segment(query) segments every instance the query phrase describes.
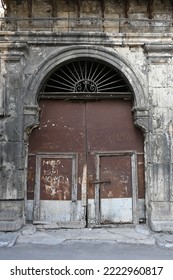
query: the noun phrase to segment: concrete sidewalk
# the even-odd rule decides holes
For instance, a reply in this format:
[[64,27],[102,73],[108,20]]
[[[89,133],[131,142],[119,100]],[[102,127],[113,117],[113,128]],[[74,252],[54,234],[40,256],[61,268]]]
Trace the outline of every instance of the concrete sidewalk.
[[35,244],[56,245],[64,242],[68,240],[84,240],[107,241],[111,241],[117,243],[135,244],[156,245],[167,248],[173,248],[173,234],[155,233],[149,230],[146,225],[139,225],[135,227],[125,227],[93,228],[71,229],[58,229],[54,230],[46,229],[37,229],[36,226],[28,224],[21,229],[17,232],[12,233],[8,233],[0,232],[0,247],[11,247],[17,244]]

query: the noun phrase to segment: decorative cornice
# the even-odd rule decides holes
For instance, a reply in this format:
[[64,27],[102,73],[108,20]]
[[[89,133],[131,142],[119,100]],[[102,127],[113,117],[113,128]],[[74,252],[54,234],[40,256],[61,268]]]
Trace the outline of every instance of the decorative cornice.
[[163,52],[172,52],[173,50],[173,44],[169,43],[170,44],[163,43],[165,44],[161,43],[160,44],[158,43],[153,43],[151,44],[145,44],[145,48],[144,46],[145,51],[149,53],[153,52],[157,53],[160,52],[158,53]]
[[147,55],[148,60],[153,63],[165,63],[172,58],[173,54],[173,44],[167,44],[159,43],[161,44],[155,43],[151,43],[153,44],[145,44],[144,49]]
[[137,127],[141,128],[146,134],[149,130],[149,112],[148,108],[140,107],[134,107],[132,110],[132,111],[134,115],[134,123]]
[[15,49],[16,51],[16,49],[20,50],[20,49],[22,50],[26,48],[27,47],[27,43],[25,42],[19,42],[21,41],[15,42],[11,41],[10,43],[9,39],[7,43],[7,41],[0,41],[0,50],[5,50],[3,49],[7,50],[11,50]]

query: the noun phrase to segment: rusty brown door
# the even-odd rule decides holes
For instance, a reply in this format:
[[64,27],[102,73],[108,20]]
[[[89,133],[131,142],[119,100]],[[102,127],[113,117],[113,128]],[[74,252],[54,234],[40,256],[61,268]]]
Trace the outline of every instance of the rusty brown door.
[[103,224],[116,223],[137,223],[140,215],[137,209],[141,207],[140,195],[144,199],[144,190],[143,163],[142,159],[143,155],[143,139],[141,131],[135,128],[133,122],[133,117],[131,111],[132,106],[131,101],[118,100],[114,101],[110,100],[109,101],[89,102],[86,105],[87,147],[88,185],[88,191],[89,195],[88,200],[88,217],[89,223]]
[[88,224],[123,223],[137,222],[138,218],[145,216],[137,210],[142,208],[142,203],[144,199],[143,153],[143,139],[142,134],[138,129],[134,127],[133,118],[131,111],[132,106],[131,101],[115,100],[83,101],[79,102],[51,100],[42,100],[40,103],[41,110],[40,115],[40,125],[32,132],[29,143],[28,187],[28,213],[32,213],[32,200],[34,200],[34,219],[38,220],[56,222],[54,221],[65,222],[76,221],[85,223],[86,219]]

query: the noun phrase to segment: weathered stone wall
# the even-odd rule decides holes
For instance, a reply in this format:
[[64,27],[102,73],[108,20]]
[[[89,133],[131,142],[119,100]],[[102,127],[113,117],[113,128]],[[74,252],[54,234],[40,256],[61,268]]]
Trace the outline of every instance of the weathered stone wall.
[[[135,32],[168,32],[172,31],[172,19],[173,4],[172,0],[161,1],[161,0],[148,1],[134,0],[129,1],[125,0],[120,1],[112,0],[96,0],[92,1],[88,0],[73,0],[75,1],[62,0],[58,1],[54,0],[24,0],[18,1],[14,0],[10,1],[6,0],[7,6],[6,15],[9,20],[4,23],[1,29],[16,30],[42,30],[61,31],[86,30],[94,31],[96,30],[110,32],[128,32],[126,31]],[[153,20],[152,22],[148,22],[149,18]],[[29,22],[26,18],[32,19]],[[20,21],[16,21],[16,19],[20,19]],[[155,20],[159,20],[159,22],[155,22]]]
[[0,64],[1,76],[0,99],[1,100],[0,107],[0,180],[0,230],[2,226],[6,230],[17,229],[23,223],[24,195],[25,167],[25,152],[23,136],[23,114],[21,94],[23,90],[22,63],[23,53],[18,52],[17,49],[9,50],[8,47],[11,44],[1,43],[1,55]]
[[84,15],[89,15],[93,16],[93,14],[102,15],[106,15],[110,14],[114,15],[117,14],[121,17],[135,17],[140,15],[151,18],[156,18],[160,15],[164,14],[167,16],[169,13],[172,17],[172,9],[173,5],[171,0],[164,0],[166,1],[158,0],[151,1],[133,0],[98,0],[74,0],[72,1],[66,0],[11,0],[6,0],[5,3],[7,3],[7,16],[18,17],[29,17],[27,16],[36,17],[41,17],[62,16],[62,14],[66,15],[72,13],[76,14],[77,16]]
[[[165,33],[165,25],[172,31],[172,23],[156,21],[148,22],[140,22],[140,29],[138,28],[139,22],[123,20],[121,26],[117,22],[110,21],[110,18],[147,19],[172,19],[172,1],[155,0],[152,7],[148,7],[148,1],[116,1],[112,0],[106,1],[94,1],[80,0],[80,8],[77,1],[50,1],[40,0],[26,1],[6,0],[7,5],[7,16],[16,17],[46,18],[57,17],[63,19],[54,22],[50,29],[50,22],[42,21],[29,21],[14,22],[4,21],[1,27],[0,36],[0,230],[17,230],[25,221],[25,204],[27,161],[27,145],[29,132],[38,122],[38,114],[37,93],[41,83],[48,71],[61,61],[70,58],[70,55],[76,57],[81,53],[90,56],[98,55],[118,65],[133,87],[134,93],[134,123],[144,130],[145,140],[145,163],[146,205],[147,221],[153,230],[160,231],[173,231],[173,138],[173,89],[172,74],[173,68],[172,33]],[[69,20],[73,18],[81,19],[78,23],[72,21],[69,29]],[[102,20],[95,23],[95,19],[104,17],[104,27]],[[93,18],[88,22],[87,17]],[[65,33],[54,32],[61,30]]]
[[151,223],[154,230],[162,230],[163,228],[168,231],[170,230],[169,221],[171,221],[173,216],[173,176],[173,163],[172,153],[173,149],[172,144],[173,104],[173,92],[172,74],[173,69],[172,46],[163,44],[157,45],[148,45],[146,48],[148,59],[149,70],[148,75],[149,99],[149,129],[147,150],[148,164],[147,166],[148,170],[148,178],[149,182],[148,195],[150,200],[149,209],[151,212]]

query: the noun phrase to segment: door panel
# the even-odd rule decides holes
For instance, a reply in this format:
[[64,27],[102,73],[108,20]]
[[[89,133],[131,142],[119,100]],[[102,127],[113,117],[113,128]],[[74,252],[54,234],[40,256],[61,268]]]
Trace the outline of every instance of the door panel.
[[132,188],[131,167],[131,158],[130,156],[122,155],[110,155],[108,156],[100,157],[100,181],[104,182],[105,181],[106,182],[106,180],[110,180],[110,183],[104,183],[101,186],[101,195],[100,193],[101,199],[121,198],[132,197]]
[[91,102],[86,102],[86,119],[87,139],[87,143],[88,153],[95,151],[100,151],[135,150],[143,153],[143,137],[141,131],[134,126],[132,112],[132,104],[130,100],[126,101],[122,100],[101,100],[103,101]]
[[[138,158],[138,163],[139,171],[137,175],[139,182],[139,190],[140,198],[144,200],[143,151],[143,139],[142,134],[138,129],[134,127],[131,111],[132,106],[131,101],[117,100],[107,100],[78,102],[51,100],[42,100],[39,105],[41,109],[40,114],[40,123],[38,128],[34,129],[29,140],[28,183],[28,199],[30,204],[33,197],[33,193],[35,193],[35,207],[34,216],[36,220],[69,222],[72,221],[85,221],[87,216],[88,224],[102,223],[133,222],[133,212],[132,201],[134,200],[133,193],[133,184],[131,158],[130,154],[117,155],[116,151],[135,151]],[[109,179],[111,183],[98,184],[97,181],[104,181]],[[100,162],[98,168],[98,156]]]
[[77,188],[77,180],[76,176],[77,172],[77,154],[38,154],[36,157],[36,175],[37,179],[36,181],[35,198],[34,205],[35,203],[34,214],[34,220],[37,221],[39,220],[49,222],[59,221],[60,222],[69,222],[76,219],[75,215],[76,215]]
[[[29,150],[28,179],[32,176],[33,180],[28,180],[28,199],[31,199],[31,191],[35,188],[35,201],[34,220],[38,222],[38,220],[55,222],[56,221],[64,222],[77,221],[85,221],[85,214],[81,199],[83,187],[82,185],[83,167],[86,162],[85,141],[85,104],[50,100],[42,100],[39,105],[41,109],[40,114],[40,126],[33,131],[29,140]],[[34,162],[33,157],[37,158],[37,162],[35,171],[37,175],[33,176]]]
[[72,182],[72,159],[58,157],[58,158],[53,157],[45,158],[44,159],[44,155],[41,159],[40,168],[40,199],[43,200],[71,200]]
[[132,210],[132,176],[131,155],[126,155],[110,154],[103,156],[103,155],[99,157],[99,181],[103,183],[100,184],[100,222],[104,224],[111,223],[128,223],[133,221]]

